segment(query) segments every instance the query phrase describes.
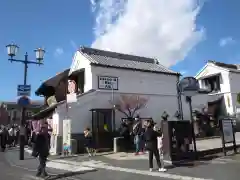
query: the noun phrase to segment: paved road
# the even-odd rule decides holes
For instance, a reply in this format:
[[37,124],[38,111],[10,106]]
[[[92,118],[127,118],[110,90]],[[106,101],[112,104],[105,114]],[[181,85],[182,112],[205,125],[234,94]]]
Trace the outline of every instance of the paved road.
[[[236,155],[228,156],[227,157],[219,156],[212,159],[206,159],[192,163],[184,164],[182,166],[173,168],[169,167],[167,174],[175,175],[184,176],[195,178],[209,179],[220,180],[224,180],[228,179],[235,180],[239,180],[240,172],[240,154]],[[136,169],[141,170],[143,171],[147,169],[147,160],[142,159],[138,160],[116,160],[108,159],[105,157],[99,157],[98,159],[105,162],[110,163],[114,166],[118,167],[122,167],[132,169]],[[169,175],[169,179],[174,178]]]
[[[153,180],[181,180],[179,179],[188,180],[224,180],[228,179],[235,180],[239,180],[240,170],[240,155],[234,155],[236,156],[220,157],[210,160],[198,161],[193,164],[186,164],[180,167],[170,168],[167,173],[153,172],[149,172],[147,168],[147,161],[143,159],[137,160],[114,160],[101,156],[95,157],[91,159],[84,157],[78,157],[67,159],[56,159],[49,162],[51,168],[48,168],[48,172],[55,174],[48,179],[88,180],[126,180],[135,179],[144,180],[148,179]],[[23,179],[28,180],[34,179],[35,170],[37,165],[37,161],[29,156],[26,155],[26,160],[22,161],[18,161],[18,153],[15,149],[1,154],[0,155],[0,175],[4,171],[6,177],[0,179],[3,180],[19,180]],[[76,174],[70,174],[71,168],[82,169]],[[86,171],[86,168],[94,169],[94,171]],[[67,175],[67,177],[63,177],[63,175]],[[4,161],[3,155],[6,159]]]
[[0,152],[0,179],[3,180],[31,180],[32,178],[34,173],[30,171],[25,171],[27,170],[17,168],[12,166],[7,162],[5,158],[4,153]]

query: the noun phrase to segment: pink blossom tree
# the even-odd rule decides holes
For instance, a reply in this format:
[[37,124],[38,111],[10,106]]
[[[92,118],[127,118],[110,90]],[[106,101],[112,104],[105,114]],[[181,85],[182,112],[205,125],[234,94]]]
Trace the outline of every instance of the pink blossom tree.
[[145,107],[148,101],[148,99],[143,97],[141,97],[138,95],[119,95],[121,96],[113,101],[111,100],[110,102],[114,107],[116,110],[122,113],[128,118],[134,118],[135,114],[141,109]]

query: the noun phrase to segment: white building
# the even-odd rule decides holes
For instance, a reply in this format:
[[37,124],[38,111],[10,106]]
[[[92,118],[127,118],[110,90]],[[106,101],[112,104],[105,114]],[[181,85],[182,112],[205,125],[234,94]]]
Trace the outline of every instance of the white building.
[[[126,118],[125,114],[113,109],[114,104],[123,96],[137,96],[138,98],[147,99],[146,106],[136,112],[135,117],[138,113],[139,117],[148,118],[152,117],[155,121],[160,122],[162,113],[165,111],[168,113],[170,118],[173,118],[177,110],[179,110],[179,102],[177,88],[180,74],[169,69],[160,64],[154,59],[122,54],[83,47],[75,53],[69,74],[69,79],[75,81],[77,86],[77,102],[69,103],[67,110],[65,104],[61,104],[56,108],[54,118],[59,119],[59,125],[58,129],[59,135],[62,135],[63,131],[61,131],[63,127],[62,121],[66,119],[71,119],[71,134],[73,139],[78,139],[78,144],[80,143],[83,132],[86,127],[91,128],[93,132],[102,133],[104,132],[104,126],[107,125],[109,131],[113,131],[114,129],[118,129],[121,122],[121,118]],[[187,111],[183,114],[189,117],[189,109],[183,108]],[[98,112],[98,119],[96,112]],[[105,138],[103,141],[107,141]]]
[[228,64],[212,61],[208,61],[208,63],[199,71],[195,77],[199,80],[200,86],[200,88],[207,89],[211,91],[208,95],[208,100],[212,101],[215,100],[222,98],[222,110],[225,110],[224,114],[229,114],[231,115],[236,113],[236,107],[240,106],[239,105],[237,101],[237,97],[240,92],[240,85],[238,82],[240,79],[240,68],[238,65]]

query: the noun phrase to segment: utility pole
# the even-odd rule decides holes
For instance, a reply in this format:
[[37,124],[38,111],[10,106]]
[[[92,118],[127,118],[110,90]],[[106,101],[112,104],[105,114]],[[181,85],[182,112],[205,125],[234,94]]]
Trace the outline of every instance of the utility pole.
[[[24,64],[24,87],[27,86],[27,78],[28,72],[27,74],[28,68],[28,64],[30,64],[43,65],[42,61],[44,56],[45,51],[41,48],[34,50],[36,54],[36,60],[38,61],[29,61],[28,58],[28,54],[26,51],[24,58],[24,60],[15,59],[12,57],[15,57],[17,53],[19,48],[17,45],[13,44],[10,44],[5,47],[7,47],[7,51],[10,58],[8,60],[12,62],[19,62]],[[20,149],[19,158],[20,160],[24,160],[24,148],[26,140],[25,138],[26,136],[26,131],[25,127],[26,119],[26,106],[29,105],[29,100],[28,103],[26,105],[22,105],[22,112],[20,126],[20,135],[19,139]]]

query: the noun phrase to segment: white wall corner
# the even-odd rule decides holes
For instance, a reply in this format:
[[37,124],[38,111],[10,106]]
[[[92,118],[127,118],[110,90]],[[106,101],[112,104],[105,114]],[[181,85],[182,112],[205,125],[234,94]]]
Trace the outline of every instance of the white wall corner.
[[77,61],[78,61],[76,57],[77,57],[78,52],[78,51],[74,53],[76,54],[74,54],[70,68],[69,74],[70,74],[76,70],[77,69],[76,65],[77,67]]

